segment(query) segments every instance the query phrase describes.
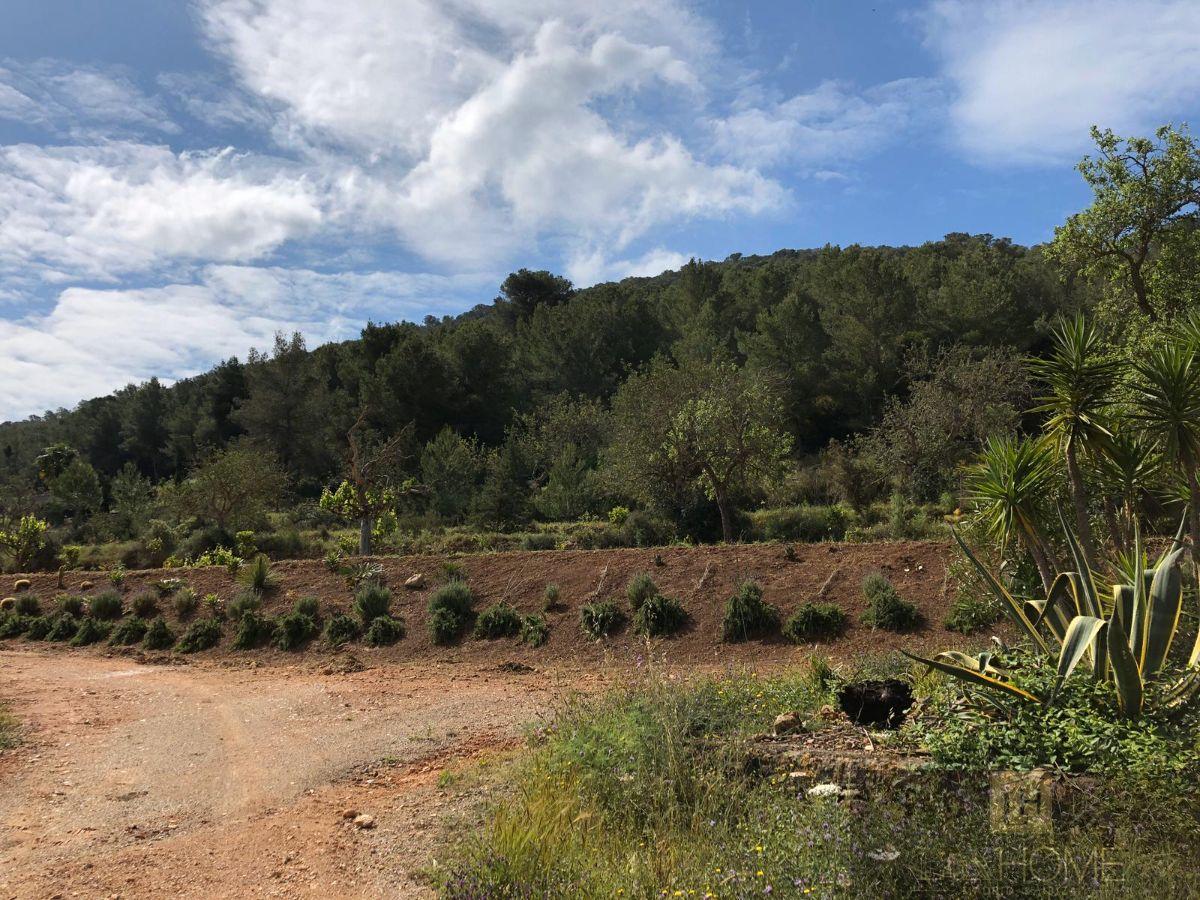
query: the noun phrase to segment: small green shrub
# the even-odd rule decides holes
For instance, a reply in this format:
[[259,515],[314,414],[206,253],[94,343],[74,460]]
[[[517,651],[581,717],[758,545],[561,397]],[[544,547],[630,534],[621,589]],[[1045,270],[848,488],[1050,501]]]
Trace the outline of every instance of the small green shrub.
[[556,549],[558,539],[555,534],[547,533],[534,533],[526,535],[521,541],[521,549],[528,551],[546,551]]
[[172,602],[176,616],[182,620],[188,619],[195,614],[199,606],[199,601],[194,590],[189,587],[185,587],[177,592]]
[[522,625],[521,616],[511,604],[501,601],[487,608],[480,613],[476,621],[473,634],[476,639],[494,639],[515,636],[520,633]]
[[784,625],[783,634],[790,641],[797,644],[834,637],[844,628],[847,616],[836,604],[819,602],[817,603],[806,603],[800,606]]
[[246,613],[257,612],[262,608],[262,596],[251,588],[246,588],[226,605],[226,614],[231,622],[239,623]]
[[779,630],[780,614],[777,608],[763,600],[761,587],[754,580],[745,580],[738,587],[734,595],[727,600],[722,626],[722,638],[728,642],[739,642],[768,636]]
[[36,596],[30,595],[23,595],[15,599],[14,610],[17,614],[36,617],[41,615],[41,605],[39,600]]
[[107,573],[107,576],[113,586],[119,588],[123,585],[125,579],[126,573],[124,565],[119,563]]
[[57,642],[69,641],[77,633],[79,626],[79,620],[69,615],[61,615],[54,618],[52,626],[45,636],[45,640]]
[[653,637],[673,635],[682,629],[687,621],[688,615],[680,601],[674,598],[655,593],[645,599],[636,607],[633,618],[634,629],[637,633]]
[[944,622],[946,629],[964,634],[973,634],[994,624],[1001,618],[1003,612],[994,596],[959,591]]
[[82,597],[63,594],[57,598],[57,609],[60,614],[68,614],[79,618],[83,616],[85,611],[85,603]]
[[473,611],[474,599],[472,592],[463,580],[452,579],[437,589],[431,596],[428,604],[429,618],[429,626],[435,643],[442,644],[451,643],[461,637],[466,629]]
[[311,596],[298,598],[293,605],[292,612],[295,614],[306,616],[316,621],[320,619],[319,610],[319,602],[318,598]]
[[160,596],[165,598],[174,594],[180,590],[184,585],[183,579],[175,577],[164,579],[154,583],[154,587]]
[[214,593],[209,593],[204,596],[201,602],[209,616],[218,620],[224,620],[226,614],[225,605],[219,596]]
[[635,615],[645,601],[658,595],[658,589],[654,581],[648,573],[643,572],[633,576],[630,580],[626,589],[627,598]]
[[872,572],[865,577],[863,583],[863,594],[867,604],[867,608],[862,617],[862,622],[870,627],[899,632],[914,628],[921,622],[921,616],[916,606],[900,597],[891,583],[882,573]]
[[192,623],[179,640],[176,649],[183,653],[193,653],[209,649],[216,646],[220,641],[222,634],[222,630],[220,622],[213,618],[202,618]]
[[609,635],[616,631],[625,622],[625,615],[614,601],[599,601],[583,606],[580,611],[582,629],[586,634],[595,639],[599,639]]
[[524,617],[521,624],[521,640],[526,644],[534,648],[543,646],[548,640],[550,629],[544,616],[537,614],[532,614]]
[[328,571],[335,574],[339,574],[342,569],[343,554],[339,548],[332,548],[326,552],[323,558],[324,565]]
[[123,602],[120,594],[114,590],[107,590],[91,598],[88,605],[88,612],[91,617],[104,620],[112,620],[120,618],[123,613]]
[[131,646],[139,643],[144,639],[149,628],[149,624],[146,620],[139,618],[127,618],[118,624],[112,633],[110,643],[116,646]]
[[56,617],[48,616],[39,616],[37,617],[24,617],[28,623],[25,629],[25,638],[28,640],[45,640],[54,626],[56,621]]
[[375,616],[365,634],[365,642],[371,646],[384,646],[393,644],[406,636],[406,627],[402,618],[386,615]]
[[111,625],[102,623],[89,615],[80,621],[76,631],[69,641],[70,646],[86,646],[107,639],[111,631]]
[[275,623],[269,618],[254,610],[246,610],[242,616],[232,644],[234,650],[251,650],[262,646],[270,640],[274,631]]
[[849,519],[848,511],[843,506],[798,505],[787,507],[762,510],[750,514],[752,530],[756,536],[769,541],[789,541],[812,542],[844,539]]
[[552,611],[560,608],[560,590],[557,584],[552,583],[546,585],[543,595],[543,611]]
[[313,617],[297,611],[294,611],[277,619],[272,637],[272,643],[278,650],[291,651],[297,650],[317,635],[319,630],[317,623]]
[[354,604],[354,610],[359,617],[364,628],[368,627],[377,618],[389,615],[392,598],[391,590],[375,582],[368,582],[361,587],[355,595]]
[[26,633],[36,617],[21,615],[11,611],[0,618],[0,639],[19,636]]
[[130,607],[132,614],[136,617],[146,619],[151,619],[158,614],[158,597],[155,593],[148,591],[144,591],[134,596],[130,602]]
[[167,624],[164,618],[159,616],[149,626],[143,639],[142,645],[145,650],[165,650],[171,648],[175,642],[175,637],[174,633]]
[[331,617],[327,623],[324,632],[324,639],[331,646],[337,647],[356,639],[359,634],[359,624],[355,619],[347,615],[339,613]]
[[447,560],[442,562],[439,567],[440,574],[444,582],[462,581],[466,580],[465,570],[462,564],[454,561]]
[[241,580],[252,590],[260,594],[265,593],[273,588],[278,580],[271,570],[270,559],[264,554],[258,554],[240,573]]

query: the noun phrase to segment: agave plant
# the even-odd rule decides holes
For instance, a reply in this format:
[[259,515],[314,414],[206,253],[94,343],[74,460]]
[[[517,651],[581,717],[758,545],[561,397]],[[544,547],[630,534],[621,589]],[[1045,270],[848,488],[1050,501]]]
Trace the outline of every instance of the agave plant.
[[[1113,683],[1121,714],[1132,719],[1141,715],[1151,684],[1167,680],[1166,662],[1177,633],[1183,598],[1180,559],[1185,549],[1181,543],[1182,530],[1153,568],[1146,568],[1140,533],[1136,531],[1131,583],[1113,585],[1108,603],[1093,573],[1086,567],[1079,542],[1064,522],[1063,527],[1076,570],[1058,574],[1044,599],[1024,600],[1015,597],[987,570],[955,531],[954,539],[1000,601],[1007,615],[1032,643],[1035,652],[1046,657],[1058,656],[1056,678],[1049,696],[1038,696],[1018,686],[988,652],[975,657],[949,650],[930,659],[908,654],[913,659],[966,682],[986,687],[1022,701],[1053,704],[1063,681],[1084,663],[1094,678]],[[1153,695],[1169,708],[1181,706],[1200,692],[1200,638],[1198,634],[1182,676],[1172,675]]]

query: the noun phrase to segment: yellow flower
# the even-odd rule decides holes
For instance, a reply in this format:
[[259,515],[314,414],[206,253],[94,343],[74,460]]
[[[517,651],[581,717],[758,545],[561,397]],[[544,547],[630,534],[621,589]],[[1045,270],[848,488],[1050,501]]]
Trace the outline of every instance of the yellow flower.
[[757,877],[762,877],[765,875],[764,874],[763,870],[759,870],[755,873]]

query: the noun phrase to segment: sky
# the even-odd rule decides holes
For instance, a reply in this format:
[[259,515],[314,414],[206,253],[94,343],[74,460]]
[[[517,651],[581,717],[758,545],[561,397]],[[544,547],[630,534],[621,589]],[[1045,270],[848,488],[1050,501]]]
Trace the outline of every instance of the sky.
[[275,330],[302,330],[311,345],[355,336],[364,323],[449,315],[493,299],[506,273],[522,267],[551,269],[582,285],[675,268],[689,260],[838,244],[918,244],[954,232],[989,233],[1027,243],[1043,242],[1089,195],[1073,165],[1089,150],[1092,123],[1129,135],[1195,119],[1200,103],[1200,3],[1193,0],[925,0],[911,3],[841,0],[604,0],[0,0],[0,420],[40,414],[156,376],[170,382],[270,343]]

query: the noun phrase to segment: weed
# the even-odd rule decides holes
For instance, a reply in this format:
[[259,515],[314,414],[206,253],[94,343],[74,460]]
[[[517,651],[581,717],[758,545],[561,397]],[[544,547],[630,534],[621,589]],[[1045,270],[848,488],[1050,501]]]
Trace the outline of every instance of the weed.
[[475,624],[473,636],[478,639],[494,639],[515,636],[520,633],[522,625],[521,616],[511,604],[501,601],[487,608],[480,613]]
[[777,608],[763,600],[761,587],[754,580],[744,580],[738,587],[734,595],[730,597],[726,604],[722,627],[723,640],[730,642],[738,642],[769,636],[779,629],[780,614]]
[[600,639],[615,632],[625,621],[625,615],[614,601],[599,601],[583,606],[580,611],[581,627],[586,634],[595,639]]
[[461,581],[466,581],[465,569],[462,564],[454,561],[447,560],[442,562],[439,567],[440,574],[444,582]]
[[673,635],[683,628],[689,616],[681,603],[677,599],[655,593],[644,600],[635,608],[633,623],[635,632],[652,637]]
[[293,605],[292,612],[295,614],[306,616],[316,621],[320,619],[318,598],[311,596],[297,599]]
[[543,615],[532,614],[524,617],[521,624],[521,640],[526,644],[535,648],[544,645],[549,637],[549,627]]
[[561,603],[559,586],[554,583],[546,584],[543,594],[543,610],[547,612],[553,611],[559,609]]
[[264,554],[258,554],[239,576],[242,581],[249,589],[259,594],[263,594],[275,587],[278,578],[272,573],[269,558]]
[[844,628],[847,616],[835,603],[805,603],[799,607],[784,625],[783,634],[790,641],[797,644],[834,637]]
[[209,617],[219,620],[224,620],[225,616],[225,605],[219,596],[214,593],[209,593],[204,596],[202,603]]

